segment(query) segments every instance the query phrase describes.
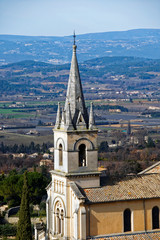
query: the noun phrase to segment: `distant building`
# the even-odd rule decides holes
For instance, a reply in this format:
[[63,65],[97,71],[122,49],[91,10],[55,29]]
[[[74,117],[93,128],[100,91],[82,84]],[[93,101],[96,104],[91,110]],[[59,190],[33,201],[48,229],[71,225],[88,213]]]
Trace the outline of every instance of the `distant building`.
[[109,109],[109,112],[118,113],[122,112],[121,111],[120,109]]
[[50,147],[52,148],[49,148],[50,153],[54,153],[54,147]]
[[51,156],[49,153],[44,153],[43,156],[44,159],[48,159],[52,157]]
[[24,158],[26,154],[24,153],[19,153],[15,154],[12,154],[13,158]]
[[53,161],[48,159],[43,159],[41,160],[40,161],[40,166],[54,167],[53,166]]
[[151,110],[160,110],[160,107],[153,106],[149,106],[148,109]]
[[38,135],[39,134],[38,131],[34,130],[30,130],[30,131],[25,134],[28,135]]
[[34,153],[29,155],[30,158],[34,158],[38,157],[38,153]]

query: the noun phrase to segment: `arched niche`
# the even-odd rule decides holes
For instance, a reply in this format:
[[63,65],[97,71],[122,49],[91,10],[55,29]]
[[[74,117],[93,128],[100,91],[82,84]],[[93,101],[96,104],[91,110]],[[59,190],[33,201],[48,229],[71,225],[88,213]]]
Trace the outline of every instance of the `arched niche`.
[[61,144],[64,151],[66,149],[64,140],[62,138],[58,138],[56,142],[56,144],[55,148],[58,149],[59,149],[59,145]]

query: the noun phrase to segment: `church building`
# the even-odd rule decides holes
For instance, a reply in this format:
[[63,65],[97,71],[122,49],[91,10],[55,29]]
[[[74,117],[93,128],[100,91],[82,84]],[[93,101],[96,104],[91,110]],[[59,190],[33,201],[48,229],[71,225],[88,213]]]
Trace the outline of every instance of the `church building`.
[[76,240],[95,239],[150,239],[160,239],[160,234],[159,230],[160,224],[159,220],[160,198],[160,174],[147,172],[134,176],[129,176],[122,180],[110,181],[101,177],[98,168],[98,161],[97,130],[94,119],[93,107],[91,102],[89,115],[85,104],[76,53],[75,35],[74,37],[73,52],[71,64],[66,98],[64,106],[58,105],[56,121],[54,131],[54,170],[51,170],[52,180],[47,189],[48,196],[46,205],[47,211],[47,223],[46,236],[48,240],[57,239],[72,239]]

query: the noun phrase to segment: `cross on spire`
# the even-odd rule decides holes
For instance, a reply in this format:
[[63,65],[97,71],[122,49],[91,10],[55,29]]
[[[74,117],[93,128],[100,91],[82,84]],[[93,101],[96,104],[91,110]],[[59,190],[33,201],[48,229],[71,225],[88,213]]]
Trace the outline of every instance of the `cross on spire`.
[[76,36],[75,33],[75,29],[73,34],[74,42],[74,46],[75,44],[75,40]]

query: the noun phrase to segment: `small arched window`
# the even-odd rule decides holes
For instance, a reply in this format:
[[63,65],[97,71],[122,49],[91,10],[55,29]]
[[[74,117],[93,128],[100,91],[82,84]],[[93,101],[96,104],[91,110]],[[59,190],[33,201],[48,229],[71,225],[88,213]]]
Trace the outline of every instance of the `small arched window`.
[[159,209],[156,205],[154,208],[153,206],[152,213],[152,229],[158,229],[159,227]]
[[82,167],[82,166],[86,166],[86,145],[85,144],[81,144],[79,147],[79,166]]
[[63,164],[63,151],[62,144],[59,144],[59,165],[62,166]]
[[124,232],[132,231],[131,230],[131,213],[130,209],[126,209],[124,212]]

